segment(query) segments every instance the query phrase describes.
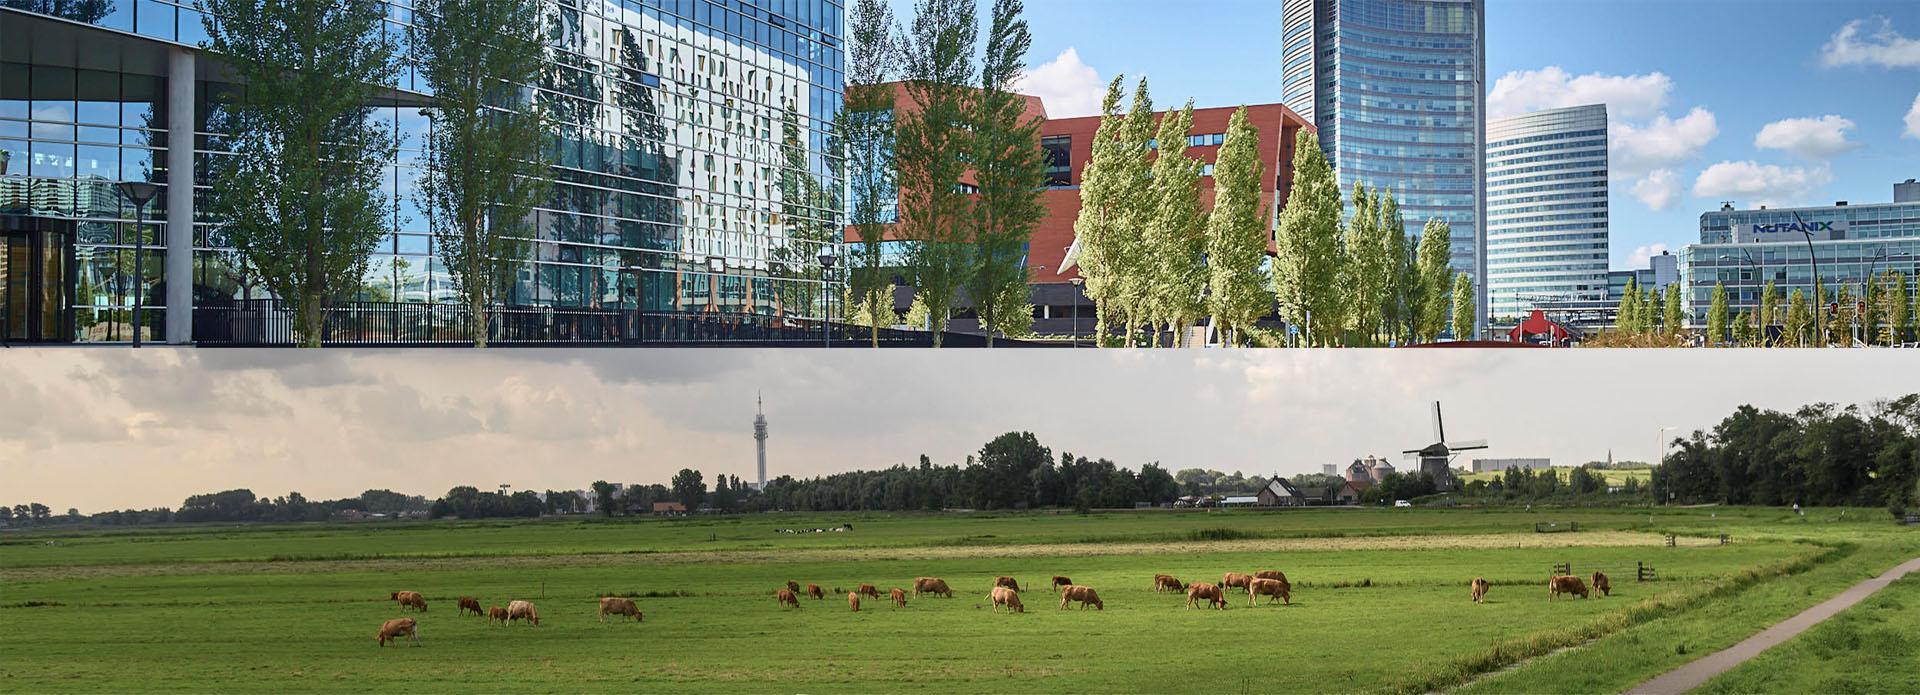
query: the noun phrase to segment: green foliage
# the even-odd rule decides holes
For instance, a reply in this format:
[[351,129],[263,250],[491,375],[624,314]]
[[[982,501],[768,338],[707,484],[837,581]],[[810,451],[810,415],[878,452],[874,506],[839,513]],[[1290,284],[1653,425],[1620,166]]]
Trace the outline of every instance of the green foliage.
[[263,284],[294,310],[296,338],[303,347],[320,346],[327,303],[352,297],[373,251],[389,230],[389,203],[381,191],[397,146],[395,134],[372,118],[371,101],[398,74],[395,41],[383,31],[386,5],[372,0],[205,0],[203,20],[212,51],[221,55],[235,82],[246,85],[210,114],[209,125],[232,155],[209,159],[209,179],[221,182],[207,191],[207,215],[226,222],[217,231]]
[[[1258,158],[1258,131],[1249,122],[1243,106],[1233,114],[1215,165],[1215,201],[1206,223],[1208,266],[1208,310],[1215,318],[1221,345],[1238,345],[1256,320],[1274,306],[1262,266],[1265,256],[1270,221],[1260,204],[1260,182],[1266,174]],[[1318,150],[1310,134],[1303,133],[1296,147],[1296,157]],[[1334,202],[1338,206],[1338,189],[1333,189]],[[1296,178],[1295,190],[1301,188]]]
[[989,348],[997,331],[1010,336],[1023,333],[1032,326],[1027,284],[1028,272],[1023,262],[1032,232],[1047,213],[1039,198],[1045,179],[1046,155],[1038,144],[1040,118],[1024,118],[1025,100],[1010,90],[1025,69],[1025,56],[1031,43],[1020,0],[995,0],[982,71],[981,89],[972,102],[970,159],[979,191],[973,202],[969,265],[964,285],[980,318]]
[[[848,43],[845,104],[836,121],[847,162],[848,200],[848,221],[858,235],[859,249],[850,278],[850,291],[855,296],[874,297],[885,291],[889,296],[884,303],[890,313],[891,269],[886,267],[880,248],[889,222],[884,213],[889,205],[897,204],[898,193],[895,169],[894,89],[888,83],[898,71],[898,37],[894,36],[894,20],[890,4],[884,0],[856,0],[848,15],[852,36]],[[878,347],[879,329],[893,323],[881,314],[881,301],[860,302],[862,312],[850,315],[857,324],[869,327],[871,346]]]
[[1476,306],[1473,281],[1467,273],[1458,273],[1455,278],[1452,291],[1452,322],[1455,340],[1468,340],[1472,339],[1476,318]]
[[1414,275],[1413,256],[1404,229],[1404,219],[1391,188],[1387,188],[1382,197],[1378,224],[1386,259],[1385,278],[1382,288],[1382,306],[1385,335],[1391,340],[1403,341],[1411,334],[1410,318],[1418,301],[1409,295],[1418,284]]
[[1152,277],[1147,295],[1148,313],[1156,327],[1163,324],[1172,332],[1176,347],[1185,327],[1195,321],[1206,311],[1205,294],[1208,277],[1205,254],[1207,237],[1200,202],[1201,162],[1186,156],[1188,138],[1191,130],[1193,104],[1190,100],[1182,110],[1169,113],[1162,119],[1157,136],[1158,153],[1152,164],[1150,191],[1154,206],[1146,231],[1146,256]]
[[967,159],[973,139],[968,131],[972,107],[973,51],[977,34],[975,6],[972,0],[920,0],[904,42],[903,73],[906,93],[915,108],[895,111],[901,222],[895,227],[907,248],[905,269],[929,311],[935,336],[933,346],[939,347],[957,289],[963,287],[970,270],[971,202],[956,184],[970,168]]
[[1706,345],[1711,347],[1722,345],[1728,338],[1727,334],[1729,317],[1728,301],[1724,283],[1716,282],[1712,295],[1707,317],[1706,334]]
[[1682,442],[1655,473],[1654,486],[1671,491],[1677,503],[1718,502],[1737,504],[1877,505],[1912,502],[1914,480],[1920,480],[1920,395],[1910,395],[1877,404],[1866,410],[1818,404],[1787,413],[1742,406],[1708,432],[1698,432]]
[[675,500],[685,505],[688,511],[693,511],[705,501],[707,492],[702,473],[697,470],[684,468],[672,477],[670,487]]
[[1446,328],[1451,307],[1450,226],[1445,220],[1430,219],[1426,223],[1417,247],[1415,265],[1419,296],[1416,341],[1429,342],[1437,340]]
[[1102,106],[1102,117],[1093,139],[1090,156],[1082,170],[1079,194],[1081,206],[1074,227],[1077,249],[1076,262],[1085,281],[1083,292],[1094,304],[1096,345],[1105,344],[1109,311],[1117,295],[1118,275],[1125,271],[1120,252],[1124,239],[1126,205],[1123,178],[1128,175],[1130,155],[1120,138],[1125,119],[1120,109],[1124,76],[1116,76],[1109,84]]
[[1683,304],[1680,283],[1676,282],[1668,285],[1665,291],[1665,297],[1662,324],[1668,333],[1678,335],[1686,329],[1686,315]]
[[1296,140],[1293,186],[1279,220],[1273,264],[1273,287],[1282,317],[1293,325],[1311,328],[1310,344],[1333,345],[1343,326],[1341,322],[1342,226],[1342,198],[1331,166],[1313,133],[1301,133]]
[[1389,192],[1381,190],[1368,191],[1362,184],[1356,183],[1353,198],[1355,213],[1343,238],[1347,245],[1346,261],[1340,265],[1346,278],[1341,282],[1348,295],[1348,330],[1352,332],[1350,344],[1375,345],[1381,337],[1391,335],[1395,311],[1388,308],[1398,301],[1398,276],[1400,272],[1400,255],[1404,249],[1404,233],[1399,227],[1397,203],[1393,202]]
[[1881,296],[1886,322],[1882,329],[1882,340],[1888,345],[1894,345],[1905,341],[1909,335],[1913,334],[1913,321],[1916,307],[1909,304],[1910,300],[1909,290],[1906,277],[1897,271],[1889,270],[1886,274],[1885,289]]
[[1782,339],[1790,345],[1805,347],[1813,340],[1814,317],[1807,298],[1800,289],[1796,288],[1789,294]]

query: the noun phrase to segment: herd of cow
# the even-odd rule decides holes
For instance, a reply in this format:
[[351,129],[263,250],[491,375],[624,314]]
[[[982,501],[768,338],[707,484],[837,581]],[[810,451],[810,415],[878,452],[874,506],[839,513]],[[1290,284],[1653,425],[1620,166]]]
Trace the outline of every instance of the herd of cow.
[[[1225,590],[1238,587],[1246,592],[1250,608],[1261,596],[1291,604],[1291,584],[1280,570],[1263,570],[1250,575],[1237,572],[1225,572],[1219,584],[1198,581],[1188,584],[1169,574],[1155,574],[1152,587],[1155,592],[1186,593],[1188,610],[1201,607],[1226,610]],[[1082,610],[1090,606],[1104,611],[1104,603],[1094,588],[1073,583],[1069,577],[1054,575],[1049,588],[1060,595],[1059,608],[1064,609],[1077,602]],[[489,622],[504,625],[525,620],[529,626],[539,626],[540,619],[535,605],[525,600],[512,600],[505,607],[495,606],[485,610]],[[1024,613],[1018,580],[1009,576],[996,576],[988,596],[993,609]],[[380,647],[404,637],[418,645],[417,621],[409,616],[385,621],[377,634]],[[778,606],[799,609],[801,595],[823,600],[826,592],[817,584],[802,585],[789,579],[785,587],[774,590]],[[1589,598],[1589,587],[1579,576],[1555,575],[1549,579],[1549,600],[1565,595]],[[611,615],[642,621],[644,617],[631,598],[606,597],[599,599],[601,622]],[[954,592],[942,578],[917,577],[912,583],[912,597],[928,595],[954,598]],[[860,612],[862,598],[881,599],[876,586],[864,583],[845,593],[851,611]],[[427,603],[419,592],[398,590],[389,597],[403,608],[427,612]],[[463,596],[457,599],[460,615],[482,615],[481,603],[473,597]],[[1471,601],[1481,604],[1491,585],[1485,578],[1476,578],[1470,582]],[[1610,583],[1606,573],[1595,571],[1591,576],[1591,589],[1609,597]],[[890,604],[897,608],[907,606],[907,590],[894,586],[889,593]],[[832,590],[836,595],[843,592],[838,586]]]

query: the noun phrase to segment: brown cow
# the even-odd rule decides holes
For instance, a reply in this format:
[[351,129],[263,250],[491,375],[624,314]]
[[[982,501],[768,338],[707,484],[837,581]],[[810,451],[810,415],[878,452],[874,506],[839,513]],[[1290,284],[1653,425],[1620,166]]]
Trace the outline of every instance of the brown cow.
[[1254,578],[1248,586],[1249,603],[1250,607],[1255,605],[1255,598],[1260,595],[1269,596],[1268,604],[1277,597],[1287,604],[1290,604],[1290,584],[1284,580],[1267,578]]
[[923,593],[941,595],[949,598],[953,598],[953,592],[942,579],[929,577],[919,577],[914,580],[913,593],[916,598]]
[[1276,579],[1285,582],[1287,578],[1284,573],[1278,570],[1264,570],[1256,572],[1253,576],[1256,579]]
[[1019,597],[1017,590],[1002,586],[996,586],[991,590],[990,597],[994,610],[997,611],[1003,606],[1016,613],[1024,613],[1024,607]]
[[1588,590],[1580,578],[1576,576],[1554,576],[1549,580],[1550,600],[1563,593],[1579,596],[1581,598],[1588,598]]
[[795,580],[788,580],[786,583],[787,588],[797,594],[802,590],[800,586]]
[[604,622],[605,617],[609,614],[633,618],[638,622],[643,621],[643,615],[632,599],[619,597],[602,597],[600,603],[599,621]]
[[1079,585],[1069,585],[1062,593],[1060,608],[1065,609],[1071,601],[1079,601],[1081,610],[1091,603],[1097,610],[1104,610],[1104,604],[1093,588]]
[[896,607],[906,607],[906,592],[902,589],[898,587],[893,587],[890,593],[892,604]]
[[1592,589],[1601,592],[1603,597],[1610,596],[1610,582],[1608,576],[1602,572],[1596,571],[1591,576]]
[[1482,603],[1485,595],[1490,587],[1490,583],[1483,578],[1476,578],[1471,581],[1471,597],[1473,602],[1478,603]]
[[797,596],[794,592],[788,589],[783,588],[776,591],[775,595],[778,603],[783,606],[792,606],[794,609],[799,607]]
[[1227,605],[1223,597],[1223,592],[1219,586],[1209,583],[1197,582],[1190,585],[1187,590],[1187,604],[1189,609],[1195,608],[1197,602],[1203,599],[1207,601],[1209,608],[1227,609]]
[[860,595],[856,592],[849,592],[847,595],[849,605],[852,612],[859,612],[860,608]]
[[823,600],[824,596],[824,592],[819,585],[809,583],[806,588],[806,592],[809,597],[818,600]]
[[1005,587],[1017,592],[1021,590],[1016,579],[1008,576],[998,576],[994,581],[993,587]]
[[1252,581],[1253,577],[1247,574],[1235,572],[1228,572],[1223,575],[1221,586],[1223,590],[1236,587],[1246,589]]
[[1154,590],[1157,592],[1172,591],[1177,593],[1186,589],[1185,585],[1176,578],[1170,575],[1162,574],[1156,574],[1154,578]]
[[876,587],[871,584],[860,584],[855,592],[867,597],[878,599],[880,595]]
[[506,607],[495,606],[488,609],[488,619],[490,624],[497,620],[502,626],[508,623],[509,615]]
[[530,602],[522,600],[512,600],[507,607],[509,621],[515,621],[523,619],[528,621],[529,626],[539,626],[539,618],[536,607]]
[[390,594],[390,600],[397,601],[403,608],[412,607],[422,612],[426,612],[427,606],[422,595],[418,592],[412,591],[398,591]]
[[400,636],[406,636],[417,647],[419,643],[416,621],[412,618],[398,618],[385,621],[377,634],[377,643],[383,647],[390,641],[397,644]]
[[460,615],[465,616],[469,610],[474,615],[478,616],[483,614],[482,608],[479,601],[472,597],[463,596],[458,598],[457,602]]
[[1060,590],[1064,587],[1072,585],[1071,579],[1064,576],[1054,575],[1051,580],[1051,588],[1056,591]]

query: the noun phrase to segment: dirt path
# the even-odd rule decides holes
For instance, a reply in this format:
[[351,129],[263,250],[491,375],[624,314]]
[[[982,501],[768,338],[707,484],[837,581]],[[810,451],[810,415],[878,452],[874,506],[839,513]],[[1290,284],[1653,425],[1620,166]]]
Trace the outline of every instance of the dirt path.
[[1910,572],[1920,571],[1920,558],[1913,558],[1874,578],[1863,581],[1843,591],[1838,595],[1770,627],[1735,645],[1687,664],[1648,681],[1629,691],[1628,695],[1676,695],[1695,689],[1715,677],[1851,607]]

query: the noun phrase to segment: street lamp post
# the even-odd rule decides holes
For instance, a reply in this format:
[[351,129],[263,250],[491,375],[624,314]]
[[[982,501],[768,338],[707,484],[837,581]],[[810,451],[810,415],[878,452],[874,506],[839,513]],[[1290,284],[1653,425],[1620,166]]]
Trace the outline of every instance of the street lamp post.
[[824,311],[825,317],[822,323],[823,327],[823,347],[831,348],[832,290],[832,271],[836,259],[831,250],[821,252],[817,259],[823,271],[823,282],[822,289],[825,301]]
[[[1826,300],[1821,290],[1821,281],[1818,267],[1817,252],[1813,243],[1811,231],[1796,210],[1792,212],[1799,225],[1799,231],[1804,235],[1809,253],[1812,270],[1812,283],[1809,294],[1819,294],[1813,298],[1813,304],[1815,315],[1814,330],[1816,337],[1821,336],[1825,330],[1821,309]],[[1825,342],[1823,337],[1819,342]]]
[[[1655,462],[1663,471],[1665,466],[1664,457],[1667,446],[1663,436],[1665,432],[1678,429],[1678,426],[1664,426],[1659,428],[1656,434],[1656,453]],[[1662,502],[1664,504],[1670,501],[1672,497],[1671,484],[1672,480],[1671,473],[1669,472],[1663,476],[1666,482],[1667,499]]]
[[1077,349],[1079,345],[1078,327],[1079,327],[1081,287],[1085,280],[1080,277],[1074,277],[1068,281],[1073,288],[1072,292],[1073,308],[1073,318],[1072,347]]
[[143,181],[124,181],[119,184],[120,191],[134,204],[136,212],[135,235],[134,292],[134,304],[132,320],[132,347],[137,348],[142,346],[144,295],[143,289],[144,269],[144,207],[159,191],[159,184]]

